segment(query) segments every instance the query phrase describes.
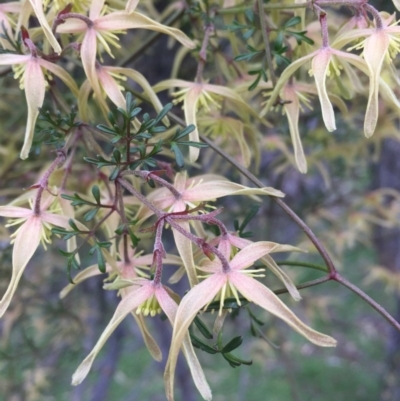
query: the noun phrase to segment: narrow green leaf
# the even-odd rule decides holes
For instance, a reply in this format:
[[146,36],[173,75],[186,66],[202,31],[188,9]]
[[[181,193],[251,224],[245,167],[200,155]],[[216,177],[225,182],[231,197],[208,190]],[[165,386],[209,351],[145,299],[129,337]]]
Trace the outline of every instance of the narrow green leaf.
[[238,336],[236,337],[235,337],[225,345],[221,351],[223,353],[228,353],[234,350],[240,346],[242,344],[243,340],[242,336]]
[[197,316],[196,316],[194,320],[194,322],[195,324],[198,329],[206,339],[212,339],[213,337],[213,335],[208,329],[204,322]]
[[92,192],[93,196],[95,199],[97,204],[100,204],[100,191],[98,186],[96,185],[95,184],[92,188]]

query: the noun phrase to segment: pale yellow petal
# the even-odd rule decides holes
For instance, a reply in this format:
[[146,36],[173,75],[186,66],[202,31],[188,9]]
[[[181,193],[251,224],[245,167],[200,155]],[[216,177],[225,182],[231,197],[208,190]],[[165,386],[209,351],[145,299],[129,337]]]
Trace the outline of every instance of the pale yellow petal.
[[112,318],[100,337],[94,348],[86,358],[82,362],[77,369],[72,378],[72,385],[78,385],[83,381],[89,372],[95,358],[100,351],[104,344],[116,328],[127,315],[134,310],[153,294],[154,290],[150,285],[146,285],[132,292],[121,300]]
[[215,274],[194,287],[184,296],[178,308],[177,315],[175,321],[170,350],[164,378],[166,383],[166,392],[168,400],[173,400],[173,388],[175,369],[179,351],[187,333],[189,327],[199,310],[211,301],[222,287],[227,279],[225,274]]
[[379,83],[382,66],[389,46],[389,38],[386,32],[382,30],[376,30],[372,35],[365,40],[364,51],[364,57],[369,69],[370,75],[370,79],[369,96],[366,113],[364,124],[364,132],[366,137],[371,137],[375,130],[378,118],[379,108],[378,96],[379,90]]
[[45,81],[43,73],[39,63],[37,59],[33,58],[27,63],[25,74],[24,72],[24,81],[26,100],[27,100],[28,112],[27,122],[23,147],[22,148],[20,157],[23,159],[27,159],[32,144],[34,133],[35,124],[39,113],[39,108],[42,107],[45,95]]
[[336,130],[335,118],[334,114],[333,107],[329,99],[326,88],[326,78],[328,70],[332,55],[329,48],[322,48],[313,59],[311,68],[314,76],[317,89],[321,106],[322,116],[326,127],[329,132]]
[[19,231],[16,237],[13,249],[12,262],[13,267],[11,280],[7,289],[0,302],[0,318],[4,314],[7,309],[16,290],[18,284],[21,278],[25,268],[35,252],[40,242],[42,226],[40,218],[32,215],[19,229]]
[[256,304],[284,321],[314,344],[327,347],[336,346],[336,342],[333,338],[318,332],[314,330],[305,324],[269,289],[254,279],[251,278],[239,273],[232,273],[228,279],[233,283],[240,293],[250,301]]
[[47,39],[53,48],[56,53],[61,53],[61,47],[55,37],[43,11],[43,0],[29,0],[31,5]]

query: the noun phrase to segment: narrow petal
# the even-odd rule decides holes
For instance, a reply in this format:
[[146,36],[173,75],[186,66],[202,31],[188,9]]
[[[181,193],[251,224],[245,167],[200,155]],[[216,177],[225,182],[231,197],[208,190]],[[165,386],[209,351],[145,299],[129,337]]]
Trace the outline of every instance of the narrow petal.
[[100,15],[103,7],[104,5],[105,0],[92,0],[89,12],[89,18],[94,21],[95,19],[99,18]]
[[265,255],[261,260],[283,283],[287,289],[294,300],[298,301],[302,298],[299,292],[293,282],[287,274],[281,269],[270,255]]
[[61,34],[66,33],[73,33],[75,34],[85,32],[88,28],[87,23],[82,20],[74,18],[71,18],[67,20],[63,23],[64,24],[58,25],[56,32]]
[[48,70],[63,81],[64,83],[71,91],[76,97],[79,95],[79,89],[75,81],[64,69],[57,65],[53,63],[51,63],[43,59],[39,59],[39,64]]
[[[192,242],[186,237],[180,233],[176,229],[172,229],[174,237],[176,247],[178,251],[186,270],[186,271],[191,288],[198,283],[198,279],[196,273],[196,267],[194,262],[193,255]],[[179,225],[185,230],[190,232],[190,227],[189,222],[180,222]]]
[[11,280],[5,294],[4,295],[0,302],[0,318],[4,314],[7,309],[16,290],[18,284],[26,266],[35,252],[40,242],[42,225],[39,217],[32,216],[21,226],[15,240],[13,251],[12,260],[13,267]]
[[24,76],[25,93],[27,102],[28,110],[27,124],[26,129],[24,142],[20,158],[25,159],[28,157],[33,139],[35,124],[39,113],[39,109],[43,104],[45,93],[45,81],[43,73],[39,63],[37,59],[33,58],[27,63],[26,70]]
[[104,30],[108,31],[113,30],[138,29],[147,29],[163,33],[173,37],[183,45],[189,48],[194,48],[195,44],[180,30],[163,25],[139,13],[135,12],[128,14],[124,12],[114,12],[99,18],[95,23],[98,30]]
[[294,314],[272,291],[257,281],[242,274],[233,272],[230,275],[229,279],[241,293],[246,298],[284,321],[314,344],[327,347],[336,346],[336,340],[328,336],[318,332],[307,326],[299,319]]
[[370,79],[369,96],[366,113],[364,124],[364,132],[367,137],[371,137],[375,130],[378,118],[379,106],[378,102],[379,84],[380,76],[383,62],[389,46],[389,38],[386,32],[382,30],[376,30],[370,37],[365,40],[364,51],[364,58],[368,66],[370,74]]
[[127,13],[131,13],[131,12],[135,11],[136,8],[139,2],[139,0],[128,0],[125,10]]
[[144,341],[146,346],[154,360],[158,361],[159,363],[162,359],[162,352],[159,347],[157,343],[149,331],[143,316],[142,314],[137,315],[134,311],[131,314],[137,323],[141,332]]
[[317,52],[313,52],[297,60],[292,63],[284,70],[274,88],[273,92],[272,92],[266,105],[260,114],[261,117],[265,116],[274,105],[276,100],[277,99],[282,88],[292,75],[302,66],[313,57],[314,57]]
[[3,54],[0,54],[0,65],[9,65],[20,64],[28,62],[31,58],[31,55],[22,55],[16,54],[7,53]]
[[[194,382],[201,395],[204,399],[208,401],[212,399],[212,393],[210,388],[205,377],[204,372],[196,355],[190,338],[189,334],[186,334],[182,344],[183,352],[186,359]],[[166,383],[170,381],[167,379]]]
[[212,300],[227,280],[226,274],[215,274],[194,287],[184,296],[178,308],[178,309],[175,321],[170,350],[165,373],[166,389],[167,396],[169,400],[173,400],[173,388],[175,369],[178,356],[182,343],[187,333],[188,328],[199,311],[202,308]]
[[199,202],[206,201],[226,196],[235,195],[269,195],[278,197],[282,197],[285,195],[280,191],[270,187],[260,188],[250,188],[228,181],[214,181],[212,182],[205,182],[194,186],[186,190],[183,195],[183,199],[186,201],[194,201]]
[[[194,124],[195,128],[189,135],[189,141],[199,142],[199,133],[197,127],[197,117],[196,119],[197,111],[197,105],[201,92],[201,87],[196,87],[196,86],[187,93],[185,97],[183,106],[186,124],[189,125]],[[189,158],[191,162],[195,162],[198,158],[200,151],[200,149],[196,147],[189,147]]]
[[[87,279],[98,275],[103,274],[99,269],[97,264],[88,267],[82,271],[77,274],[73,279],[74,284],[69,284],[61,290],[60,294],[59,295],[60,299],[62,299],[69,294],[69,292],[73,290],[79,284]],[[112,269],[110,265],[106,264],[106,272],[110,272]]]
[[299,124],[300,102],[298,97],[295,91],[292,86],[287,85],[283,91],[283,98],[291,102],[285,103],[284,108],[288,121],[291,138],[294,150],[295,158],[297,166],[300,172],[304,174],[307,172],[307,162],[305,157],[303,148],[299,132]]
[[0,206],[0,216],[10,218],[24,218],[24,217],[28,218],[33,213],[31,209],[24,208],[15,206]]
[[[211,391],[206,380],[204,373],[198,360],[190,340],[189,334],[187,334],[183,341],[183,351],[196,386],[204,399],[209,400],[211,399]],[[172,325],[174,324],[178,306],[163,287],[160,287],[155,293],[157,299],[162,309],[166,314]]]
[[62,49],[52,32],[52,30],[48,23],[45,15],[43,9],[43,1],[41,0],[29,0],[35,13],[36,17],[37,17],[45,35],[50,44],[53,48],[56,53],[60,54]]
[[102,98],[99,82],[97,75],[95,66],[96,60],[97,43],[96,38],[96,31],[92,28],[88,28],[84,38],[82,42],[81,51],[81,57],[84,70],[87,77],[93,89],[95,94],[99,99]]
[[331,52],[329,48],[322,48],[313,59],[311,68],[314,76],[319,98],[320,101],[322,114],[325,126],[329,132],[336,130],[335,118],[334,114],[333,107],[329,99],[326,88],[326,78],[330,62],[332,57]]
[[394,5],[399,12],[400,10],[400,0],[392,0]]
[[94,348],[78,367],[72,378],[72,385],[78,385],[83,381],[89,372],[95,358],[107,340],[121,322],[130,312],[134,310],[153,294],[154,290],[150,285],[146,285],[131,293],[121,300],[112,318],[100,337]]
[[238,270],[244,269],[250,266],[257,260],[269,253],[278,245],[275,242],[261,241],[250,244],[237,253],[234,257],[230,262],[231,269]]
[[97,67],[97,76],[103,88],[107,95],[110,99],[116,106],[125,110],[126,106],[126,102],[121,90],[118,86],[114,78],[109,75],[106,68],[102,67]]
[[[159,112],[162,110],[163,106],[161,102],[153,89],[144,76],[139,72],[129,68],[113,67],[104,67],[108,70],[115,73],[124,75],[131,79],[140,85],[157,112]],[[170,125],[167,117],[164,117],[163,122],[168,126]]]

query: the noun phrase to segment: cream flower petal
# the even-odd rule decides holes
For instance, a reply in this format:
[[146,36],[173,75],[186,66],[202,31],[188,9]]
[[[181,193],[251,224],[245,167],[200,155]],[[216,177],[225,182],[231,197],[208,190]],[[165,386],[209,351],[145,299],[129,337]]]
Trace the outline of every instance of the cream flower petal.
[[86,33],[82,42],[81,51],[81,57],[84,70],[87,77],[93,89],[95,94],[99,99],[102,98],[100,87],[95,67],[96,59],[97,44],[96,37],[96,32],[93,28],[89,28]]
[[[71,291],[80,283],[90,278],[98,275],[103,274],[99,269],[97,264],[93,265],[86,268],[80,272],[73,278],[74,284],[71,283],[62,289],[59,295],[60,299],[62,299],[68,295],[70,291]],[[108,264],[106,264],[106,272],[111,272],[112,270],[111,266]]]
[[300,102],[295,90],[291,85],[286,85],[283,90],[283,98],[290,103],[285,103],[284,108],[288,121],[289,125],[289,129],[294,150],[295,158],[297,166],[300,172],[304,174],[307,172],[307,162],[305,157],[303,148],[300,137],[298,123],[299,125]]
[[318,51],[315,51],[297,60],[292,63],[284,70],[274,88],[272,92],[266,105],[260,114],[260,118],[266,115],[273,106],[282,88],[289,79],[297,70],[318,53]]
[[332,54],[329,48],[321,48],[316,55],[312,60],[312,64],[311,68],[314,76],[317,89],[321,106],[322,115],[323,117],[324,123],[328,131],[333,131],[336,129],[335,118],[334,114],[333,107],[329,99],[326,88],[326,78],[329,66],[331,60]]
[[[211,400],[211,391],[206,380],[204,373],[198,360],[190,340],[189,334],[186,335],[182,345],[184,354],[187,361],[194,381],[197,388],[200,392],[203,398],[207,400]],[[167,316],[173,326],[178,308],[178,306],[163,287],[161,287],[156,290],[155,294],[160,306]]]
[[19,229],[17,236],[16,236],[13,250],[12,261],[13,267],[11,280],[7,289],[0,302],[0,318],[4,314],[10,303],[26,266],[32,257],[40,243],[42,225],[40,217],[32,215]]
[[7,65],[20,64],[28,62],[32,57],[31,55],[23,55],[6,53],[4,54],[0,54],[0,65]]
[[232,272],[229,277],[230,282],[235,286],[240,293],[250,301],[256,304],[284,321],[314,344],[327,347],[336,346],[336,340],[328,336],[318,332],[307,326],[299,319],[294,314],[272,291],[257,281],[243,274]]
[[66,33],[71,33],[75,34],[85,32],[88,28],[87,23],[80,19],[72,18],[71,18],[67,20],[62,24],[57,26],[56,32],[61,34]]
[[43,9],[43,0],[29,0],[42,28],[45,35],[50,44],[53,48],[56,53],[60,54],[62,49],[60,45],[53,34],[45,15]]
[[270,255],[266,255],[260,259],[264,263],[272,273],[276,275],[277,278],[281,280],[294,300],[298,301],[302,299],[302,298],[298,290],[288,275],[281,269]]
[[24,76],[25,93],[27,102],[28,110],[27,125],[26,127],[24,143],[22,148],[20,158],[25,159],[28,157],[31,146],[33,140],[35,124],[39,113],[39,109],[43,104],[45,93],[45,80],[40,64],[36,58],[32,58],[27,64]]
[[76,97],[79,95],[79,89],[75,81],[64,69],[57,65],[53,63],[51,63],[43,59],[38,59],[39,64],[55,75],[63,81],[64,83],[71,91]]
[[124,12],[115,12],[99,18],[95,21],[96,29],[109,31],[112,30],[141,29],[147,29],[163,33],[172,36],[183,45],[189,48],[194,48],[195,44],[180,30],[163,25],[137,12],[133,12],[128,14]]
[[101,12],[105,2],[105,0],[92,0],[89,12],[89,18],[94,21],[95,20],[100,17]]
[[176,317],[172,336],[171,345],[164,378],[168,400],[173,400],[173,387],[176,363],[180,349],[186,335],[189,327],[199,310],[200,310],[211,301],[226,282],[228,277],[224,274],[215,274],[194,287],[184,296],[179,306]]
[[107,340],[121,322],[131,311],[136,309],[139,306],[154,293],[154,288],[150,285],[144,285],[131,293],[121,300],[112,318],[100,337],[95,346],[88,356],[84,359],[75,372],[72,378],[72,385],[78,385],[83,381],[89,372],[95,358]]
[[365,40],[364,49],[364,58],[368,66],[370,74],[370,85],[369,96],[364,125],[364,132],[367,137],[371,137],[375,130],[378,118],[378,103],[379,83],[382,66],[389,46],[389,38],[387,34],[384,30],[377,30]]
[[[113,67],[105,67],[107,70],[115,73],[124,75],[131,79],[140,85],[154,107],[157,112],[159,112],[162,110],[163,106],[161,102],[149,83],[143,75],[137,71],[129,68]],[[167,127],[170,125],[167,116],[162,120]]]
[[110,99],[116,106],[125,110],[126,106],[126,102],[121,90],[118,86],[114,79],[107,73],[107,69],[103,67],[97,67],[96,70],[97,76],[103,88],[107,95]]
[[139,0],[128,0],[125,10],[127,13],[131,13],[132,12],[136,9],[139,2]]
[[[190,285],[192,287],[198,283],[198,279],[196,273],[196,268],[193,257],[193,251],[192,242],[186,237],[173,228],[172,230],[174,237],[175,245],[182,260],[183,265],[184,264]],[[180,222],[176,224],[178,224],[185,230],[190,232],[190,226],[189,222]]]
[[[197,127],[197,120],[196,116],[197,112],[197,106],[201,93],[201,86],[199,87],[196,86],[189,90],[184,99],[183,106],[186,124],[189,125],[193,124],[196,128],[191,132],[189,134],[189,141],[199,142],[199,133]],[[189,160],[194,163],[198,158],[200,152],[200,148],[189,146]]]
[[258,188],[250,188],[228,181],[212,181],[198,184],[191,188],[185,190],[183,196],[183,200],[188,201],[194,201],[198,202],[210,200],[226,196],[235,195],[267,195],[279,197],[284,197],[284,194],[280,191],[270,187]]
[[142,335],[144,341],[146,346],[154,360],[160,362],[162,359],[162,352],[159,347],[157,343],[149,331],[144,318],[142,314],[137,315],[135,311],[132,311],[131,314],[137,323]]
[[272,242],[264,241],[261,241],[250,244],[237,253],[234,257],[230,262],[230,265],[233,270],[241,270],[251,266],[254,262],[272,251],[278,244]]
[[0,206],[0,216],[10,218],[22,218],[26,217],[27,219],[31,214],[32,216],[32,210],[25,208],[14,206]]

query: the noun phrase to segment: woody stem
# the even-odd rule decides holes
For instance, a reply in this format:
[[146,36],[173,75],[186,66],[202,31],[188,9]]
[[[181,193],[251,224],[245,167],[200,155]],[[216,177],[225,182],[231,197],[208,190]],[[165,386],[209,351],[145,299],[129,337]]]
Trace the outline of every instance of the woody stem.
[[57,157],[52,163],[48,169],[41,178],[38,183],[38,189],[35,200],[33,210],[36,216],[40,215],[41,209],[40,211],[41,199],[44,191],[48,186],[48,181],[51,175],[54,171],[60,164],[64,163],[66,156],[63,150],[57,150]]

